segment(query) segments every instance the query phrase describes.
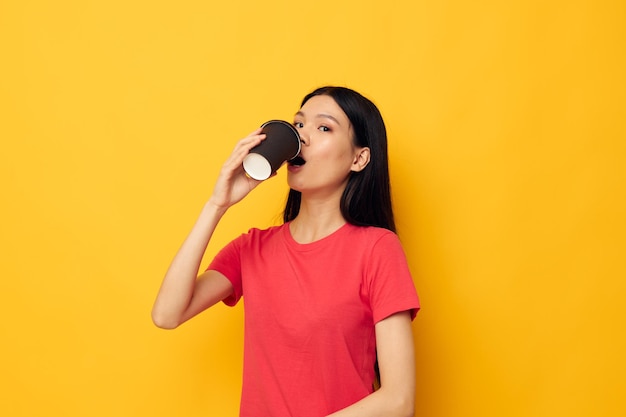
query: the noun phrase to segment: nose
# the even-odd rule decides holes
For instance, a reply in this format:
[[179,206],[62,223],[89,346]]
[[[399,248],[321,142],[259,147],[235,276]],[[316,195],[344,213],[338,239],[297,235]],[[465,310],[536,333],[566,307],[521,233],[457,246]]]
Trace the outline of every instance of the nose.
[[308,145],[310,142],[310,137],[305,128],[300,128],[297,130],[298,132],[301,144],[306,145]]

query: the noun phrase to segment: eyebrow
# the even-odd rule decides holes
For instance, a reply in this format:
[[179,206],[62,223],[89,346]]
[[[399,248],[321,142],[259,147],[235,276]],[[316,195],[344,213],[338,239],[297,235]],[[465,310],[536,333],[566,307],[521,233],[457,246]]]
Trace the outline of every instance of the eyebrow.
[[[314,116],[317,118],[325,118],[334,121],[336,124],[341,126],[341,124],[336,118],[329,114],[321,113]],[[297,116],[305,117],[305,115],[302,111],[299,111],[294,115]]]

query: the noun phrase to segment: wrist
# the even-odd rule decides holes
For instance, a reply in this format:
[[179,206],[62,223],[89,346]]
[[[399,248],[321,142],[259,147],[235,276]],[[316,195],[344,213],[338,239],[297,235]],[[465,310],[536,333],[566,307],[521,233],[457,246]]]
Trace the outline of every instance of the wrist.
[[203,210],[204,211],[219,217],[223,216],[228,209],[228,207],[218,204],[212,199],[214,198],[210,198],[205,204]]

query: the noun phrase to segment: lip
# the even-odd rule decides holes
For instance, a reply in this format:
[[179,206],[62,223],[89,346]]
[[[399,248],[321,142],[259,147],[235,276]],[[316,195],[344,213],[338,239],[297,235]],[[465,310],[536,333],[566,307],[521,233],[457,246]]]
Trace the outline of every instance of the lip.
[[288,165],[287,168],[288,172],[295,173],[299,172],[304,166],[305,165]]
[[297,155],[288,161],[287,162],[288,168],[299,168],[303,167],[306,163],[306,159],[304,159],[300,151]]

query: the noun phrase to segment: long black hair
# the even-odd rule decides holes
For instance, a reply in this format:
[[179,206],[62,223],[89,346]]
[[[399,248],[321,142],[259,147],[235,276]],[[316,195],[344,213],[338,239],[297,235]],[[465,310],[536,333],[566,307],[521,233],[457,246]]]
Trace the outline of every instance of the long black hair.
[[[340,209],[344,218],[348,223],[359,226],[377,226],[396,232],[394,217],[392,207],[388,159],[386,128],[380,112],[373,102],[357,92],[346,87],[326,86],[317,89],[305,96],[301,104],[301,108],[312,96],[325,95],[332,97],[346,115],[352,125],[354,135],[353,139],[355,146],[370,148],[370,161],[364,169],[358,172],[351,172],[345,189],[341,198]],[[288,222],[296,218],[300,210],[301,198],[301,192],[290,189],[283,215],[284,222]]]

